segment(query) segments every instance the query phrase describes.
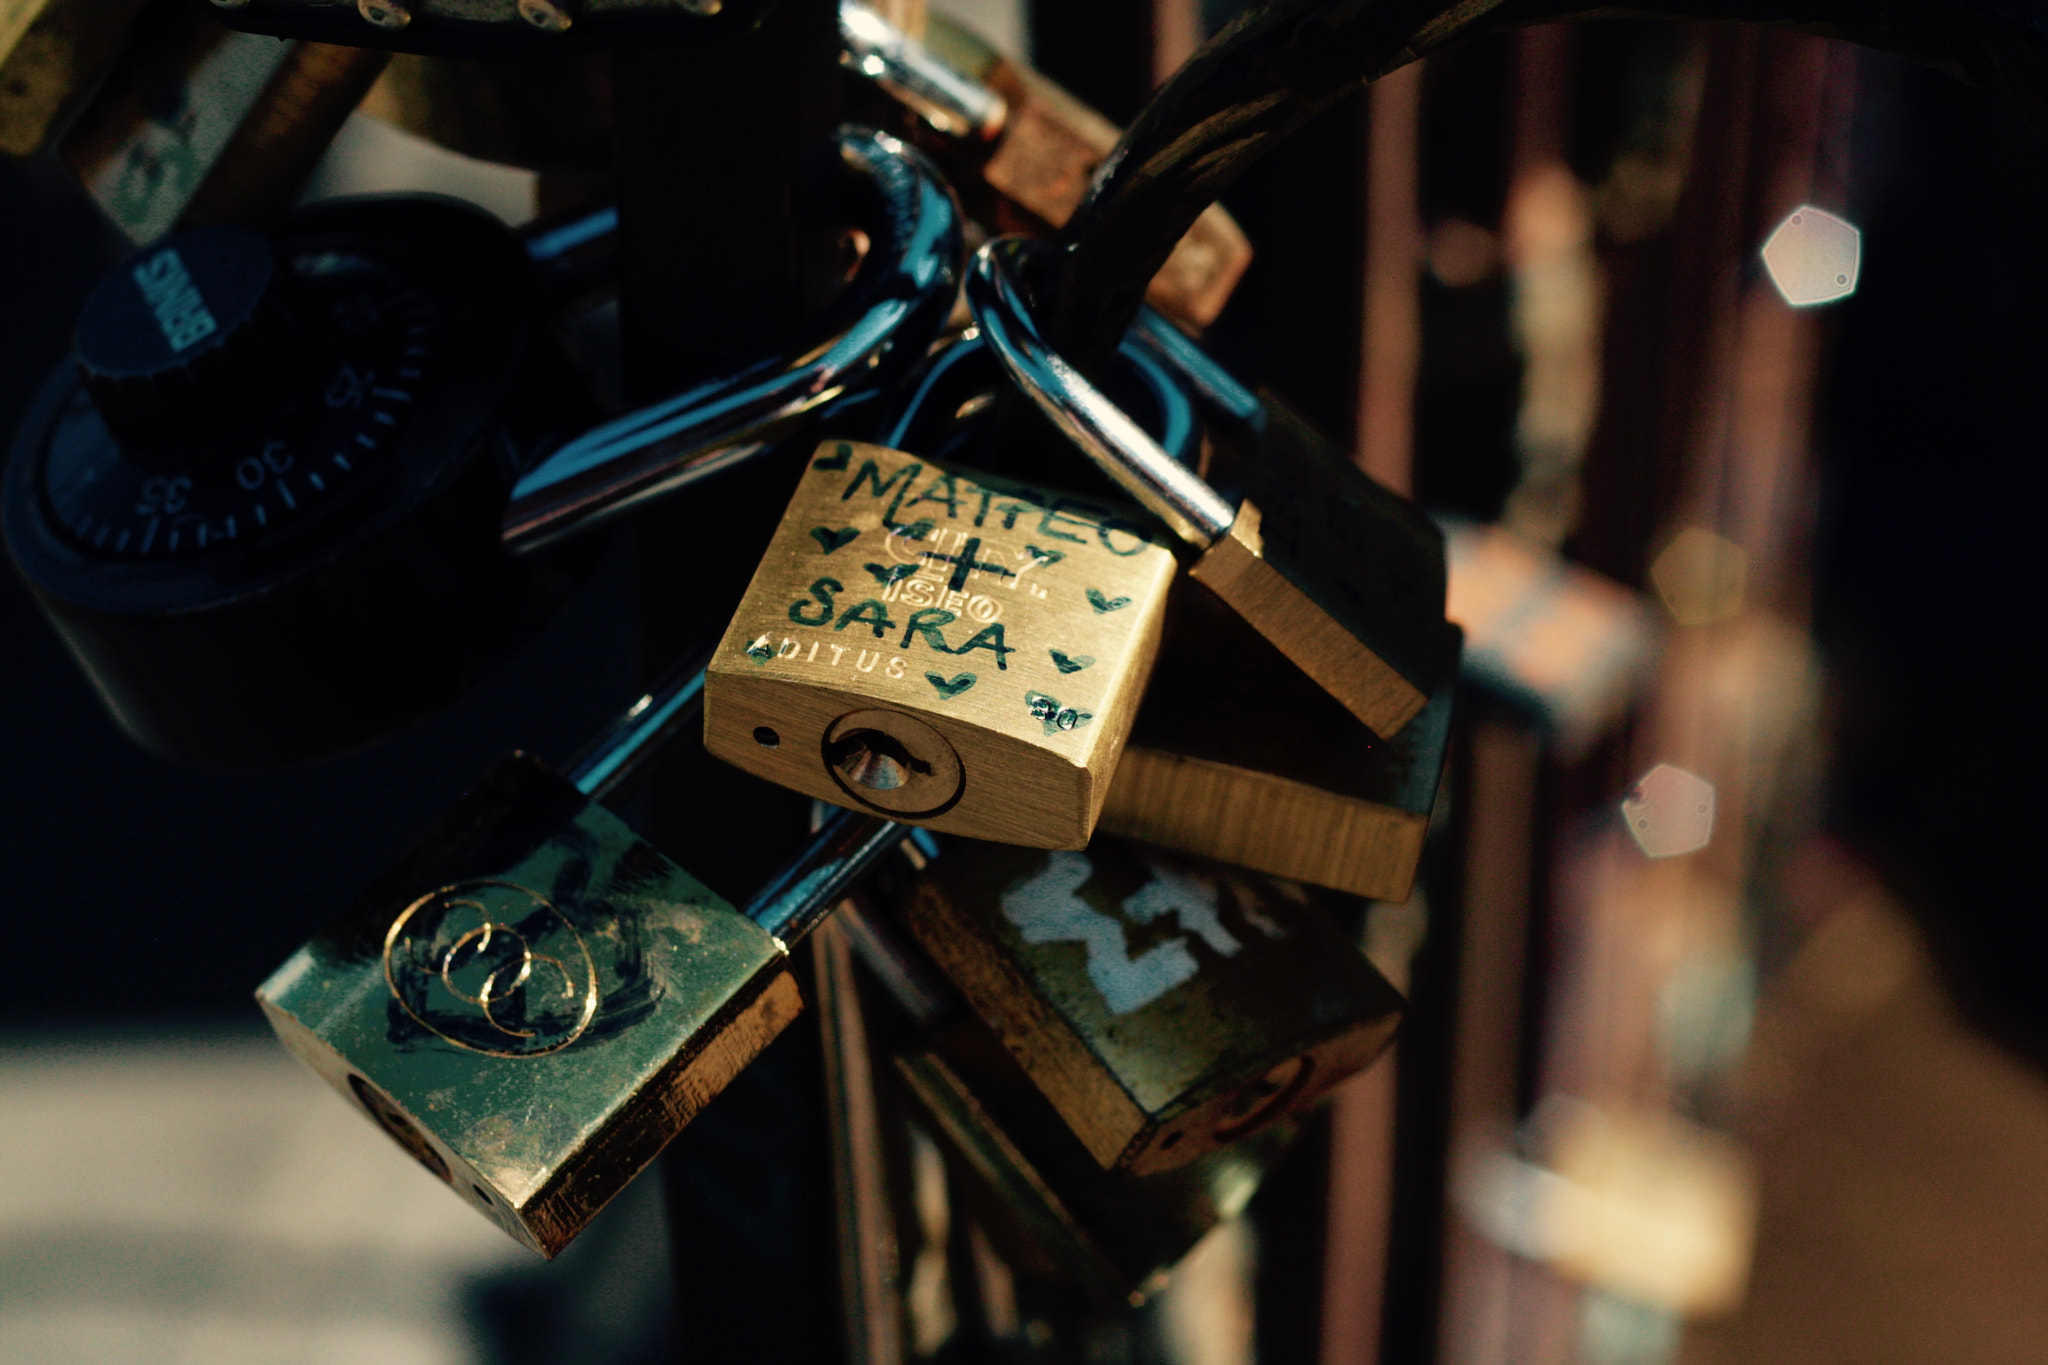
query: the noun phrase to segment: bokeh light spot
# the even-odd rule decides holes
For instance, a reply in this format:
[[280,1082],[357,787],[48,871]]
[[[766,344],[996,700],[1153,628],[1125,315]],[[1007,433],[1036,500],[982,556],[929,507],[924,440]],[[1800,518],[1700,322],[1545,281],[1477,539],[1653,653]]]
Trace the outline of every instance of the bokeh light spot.
[[1713,829],[1715,793],[1712,783],[1673,765],[1660,763],[1648,772],[1621,803],[1621,812],[1630,833],[1645,855],[1652,858],[1673,857],[1697,851],[1709,843]]
[[1650,569],[1651,582],[1667,610],[1679,624],[1690,626],[1710,624],[1737,615],[1744,603],[1748,558],[1742,548],[1711,531],[1695,527],[1682,530],[1654,560]]
[[1807,205],[1795,211],[1771,233],[1761,249],[1766,272],[1786,302],[1795,307],[1808,307],[1834,302],[1854,293],[1860,268],[1861,232],[1851,224],[1830,212]]

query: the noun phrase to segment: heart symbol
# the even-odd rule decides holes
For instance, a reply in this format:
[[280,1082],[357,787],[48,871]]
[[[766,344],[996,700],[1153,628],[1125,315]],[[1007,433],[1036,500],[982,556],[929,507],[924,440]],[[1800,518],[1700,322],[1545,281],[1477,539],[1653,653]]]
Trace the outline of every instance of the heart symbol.
[[811,468],[823,471],[845,471],[849,466],[850,457],[852,453],[852,445],[843,442],[838,444],[834,454],[816,459]]
[[1091,656],[1083,655],[1070,656],[1060,650],[1054,649],[1049,651],[1052,660],[1061,673],[1072,673],[1080,671],[1092,665],[1096,660]]
[[836,530],[824,527],[812,528],[810,533],[820,544],[824,553],[829,555],[858,537],[859,531],[855,528],[849,527]]
[[1065,552],[1044,549],[1035,545],[1027,545],[1026,550],[1039,565],[1049,566],[1062,560],[1066,557]]
[[1096,588],[1091,587],[1086,590],[1087,599],[1098,614],[1104,614],[1118,610],[1130,604],[1131,598],[1127,596],[1109,598]]
[[894,584],[916,572],[919,565],[903,564],[887,567],[877,564],[869,563],[863,566],[882,586],[887,587]]
[[934,672],[927,672],[925,676],[928,682],[935,688],[942,698],[949,700],[973,686],[977,680],[977,674],[970,672],[962,672],[949,681]]
[[936,527],[935,519],[925,518],[908,525],[889,527],[893,533],[908,541],[921,541]]

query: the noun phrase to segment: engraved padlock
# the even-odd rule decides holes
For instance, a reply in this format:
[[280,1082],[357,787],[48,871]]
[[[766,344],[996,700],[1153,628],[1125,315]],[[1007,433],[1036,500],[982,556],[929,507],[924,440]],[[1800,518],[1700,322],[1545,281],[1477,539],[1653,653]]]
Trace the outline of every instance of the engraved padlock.
[[818,448],[706,673],[706,747],[728,762],[808,795],[936,830],[1041,847],[1081,848],[1090,837],[1152,664],[1174,560],[1147,517],[1131,509],[944,465],[879,446],[830,440]]
[[899,912],[905,926],[989,1026],[1100,1166],[1139,1174],[1171,1169],[1305,1110],[1332,1086],[1371,1063],[1391,1040],[1404,1002],[1310,893],[1288,883],[1098,837],[1086,851],[1044,852],[952,839],[913,886]]
[[1045,343],[1017,278],[1025,258],[1045,245],[1011,237],[986,244],[970,264],[966,294],[981,332],[1019,388],[1109,476],[1201,554],[1189,571],[1375,733],[1390,737],[1415,717],[1453,673],[1458,638],[1444,616],[1445,579],[1442,537],[1419,509],[1309,441],[1263,442],[1260,459],[1241,461],[1228,475],[1235,502],[1173,458]]
[[596,801],[698,713],[702,674],[691,672],[641,701],[563,776],[520,754],[497,766],[326,930],[297,950],[256,993],[283,1043],[473,1206],[526,1246],[552,1257],[802,1009],[786,948],[822,918],[861,870],[901,839],[902,830],[882,820],[840,813],[741,913],[667,858]]

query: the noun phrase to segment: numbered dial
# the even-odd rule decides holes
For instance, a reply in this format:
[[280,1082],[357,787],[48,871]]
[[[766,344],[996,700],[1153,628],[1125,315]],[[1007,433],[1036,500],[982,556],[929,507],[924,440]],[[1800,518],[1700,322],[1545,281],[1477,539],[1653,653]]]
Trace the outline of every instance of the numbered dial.
[[[53,520],[74,544],[111,557],[138,559],[220,554],[284,532],[314,515],[389,463],[423,405],[434,402],[443,319],[440,303],[396,266],[360,252],[328,249],[296,253],[276,264],[291,295],[292,323],[261,330],[270,335],[227,337],[218,351],[260,347],[285,351],[217,365],[213,376],[174,373],[179,393],[152,403],[118,389],[91,363],[91,325],[109,294],[169,299],[147,315],[119,319],[160,352],[201,326],[214,338],[225,326],[191,277],[176,239],[103,283],[80,327],[81,364],[90,387],[73,390],[48,435],[42,484]],[[207,410],[252,403],[258,410],[231,425]],[[144,379],[159,391],[174,386],[172,375]],[[178,283],[152,290],[144,282],[168,278]],[[239,330],[259,331],[252,317]]]
[[498,222],[452,201],[387,199],[328,203],[299,212],[269,240],[225,228],[178,235],[153,245],[116,269],[89,300],[76,332],[76,355],[52,375],[14,442],[0,497],[10,555],[118,722],[149,749],[201,766],[277,766],[356,746],[449,704],[534,633],[573,589],[585,565],[544,557],[515,561],[502,549],[497,528],[519,455],[590,421],[588,400],[550,340],[530,259]]

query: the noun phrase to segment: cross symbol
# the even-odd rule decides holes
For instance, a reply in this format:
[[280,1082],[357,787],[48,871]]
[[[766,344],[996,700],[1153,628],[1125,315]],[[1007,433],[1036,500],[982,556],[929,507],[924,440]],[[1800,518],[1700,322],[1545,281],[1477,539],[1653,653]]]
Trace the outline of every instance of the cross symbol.
[[977,563],[974,558],[982,542],[978,536],[967,539],[959,555],[947,555],[932,551],[921,552],[921,558],[932,561],[949,563],[956,565],[948,583],[949,590],[955,592],[964,591],[970,573],[977,570],[993,572],[1004,576],[1015,576],[1014,572],[997,563]]

